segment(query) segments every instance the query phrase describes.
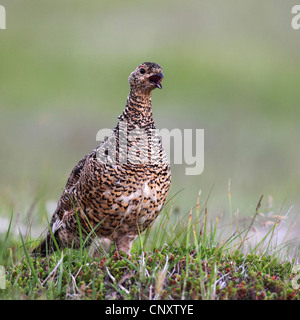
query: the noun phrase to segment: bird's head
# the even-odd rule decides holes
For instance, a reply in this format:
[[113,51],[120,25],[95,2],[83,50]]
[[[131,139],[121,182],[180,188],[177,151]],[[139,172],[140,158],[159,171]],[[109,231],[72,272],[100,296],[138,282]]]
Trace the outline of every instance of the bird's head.
[[130,88],[137,91],[144,92],[150,92],[157,87],[157,88],[162,89],[162,87],[161,82],[164,77],[163,73],[162,72],[162,68],[157,64],[150,62],[145,62],[141,64],[130,74],[128,81],[129,79]]

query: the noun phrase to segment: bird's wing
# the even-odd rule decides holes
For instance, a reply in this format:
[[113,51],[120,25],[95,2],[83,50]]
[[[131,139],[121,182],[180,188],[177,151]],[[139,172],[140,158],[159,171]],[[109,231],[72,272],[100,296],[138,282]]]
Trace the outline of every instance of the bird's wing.
[[65,188],[65,190],[69,190],[72,187],[77,183],[79,179],[86,162],[87,158],[88,158],[95,153],[95,150],[93,150],[93,151],[81,159],[76,165],[73,169],[67,181]]

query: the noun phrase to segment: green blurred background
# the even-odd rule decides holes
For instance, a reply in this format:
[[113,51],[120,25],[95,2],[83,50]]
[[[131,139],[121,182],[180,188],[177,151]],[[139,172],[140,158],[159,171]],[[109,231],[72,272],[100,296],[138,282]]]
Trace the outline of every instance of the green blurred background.
[[114,1],[1,0],[7,11],[7,30],[0,30],[0,132],[1,136],[0,167],[1,216],[9,216],[12,212],[23,217],[33,213],[33,223],[42,222],[46,204],[57,202],[72,168],[80,159],[97,145],[96,134],[101,128],[113,128],[125,105],[129,87],[127,77],[140,62],[153,61],[162,66],[165,74],[162,91],[155,90],[153,94],[153,112],[157,128],[205,129],[205,171],[199,176],[185,176],[185,165],[172,165],[173,181],[170,196],[183,189],[175,198],[176,213],[184,214],[194,206],[200,188],[202,205],[213,187],[208,203],[209,212],[225,216],[229,215],[228,181],[231,180],[232,211],[244,215],[252,214],[261,195],[272,196],[276,213],[284,203],[283,214],[292,204],[294,214],[299,213],[300,159],[299,137],[300,69],[300,32],[291,28],[291,9],[298,1],[266,0],[236,1],[232,0],[164,1]]

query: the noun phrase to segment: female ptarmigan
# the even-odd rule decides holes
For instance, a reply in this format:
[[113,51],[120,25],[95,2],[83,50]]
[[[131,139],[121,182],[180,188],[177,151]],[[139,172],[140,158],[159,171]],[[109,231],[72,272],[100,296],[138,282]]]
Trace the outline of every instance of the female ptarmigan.
[[95,237],[115,242],[117,250],[129,253],[133,242],[139,234],[154,222],[166,200],[170,186],[171,178],[170,166],[163,148],[152,117],[151,92],[157,87],[161,89],[163,76],[161,67],[156,63],[146,62],[137,67],[129,76],[130,91],[125,109],[119,118],[119,122],[114,129],[95,150],[80,160],[71,173],[50,224],[52,232],[48,231],[46,238],[33,252],[45,255],[55,250],[57,245],[61,248],[66,247],[80,248],[80,233],[86,245],[90,244]]

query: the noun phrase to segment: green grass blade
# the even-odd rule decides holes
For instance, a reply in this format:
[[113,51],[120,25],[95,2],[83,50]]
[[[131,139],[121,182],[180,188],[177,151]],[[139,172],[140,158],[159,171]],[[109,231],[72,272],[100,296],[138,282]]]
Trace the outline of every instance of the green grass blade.
[[32,274],[36,284],[40,287],[42,287],[36,273],[35,269],[33,265],[29,254],[25,244],[24,239],[22,235],[21,231],[19,228],[19,232],[23,248],[26,258],[30,267],[31,271]]

